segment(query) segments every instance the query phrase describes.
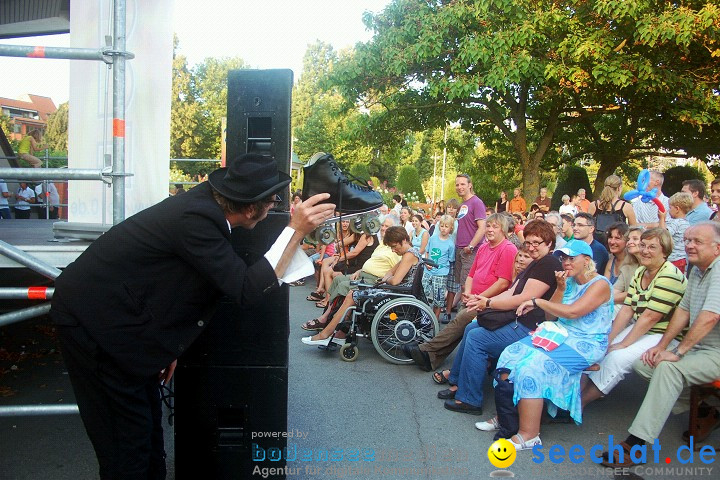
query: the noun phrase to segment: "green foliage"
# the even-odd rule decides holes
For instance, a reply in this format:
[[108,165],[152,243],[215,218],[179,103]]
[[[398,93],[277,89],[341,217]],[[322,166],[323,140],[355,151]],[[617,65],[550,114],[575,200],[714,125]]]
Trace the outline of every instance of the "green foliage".
[[380,149],[373,149],[360,132],[364,132],[366,128],[364,115],[349,106],[335,88],[326,85],[325,81],[338,57],[331,46],[322,42],[318,42],[308,47],[303,60],[303,71],[293,91],[292,121],[294,142],[293,149],[301,159],[307,159],[317,152],[322,151],[330,153],[337,159],[341,159],[346,166],[361,164],[367,167],[369,174],[379,175],[385,177],[387,163],[380,161]]
[[[514,188],[521,187],[521,171],[518,165],[513,161],[513,152],[499,144],[492,148],[481,145],[476,148],[474,158],[465,161],[458,166],[460,172],[469,174],[473,181],[473,186],[475,194],[484,201],[486,205],[494,207],[496,201],[500,196],[500,191],[505,190],[508,198],[512,198]],[[453,176],[452,196],[456,196],[454,189],[454,178]]]
[[69,104],[69,102],[62,103],[55,112],[49,116],[44,136],[45,143],[54,150],[64,152],[68,152],[68,126]]
[[0,112],[0,127],[5,134],[5,136],[9,138],[10,134],[12,131],[12,121],[10,117]]
[[391,208],[395,205],[394,204],[392,197],[396,194],[395,193],[383,188],[378,188],[377,190],[381,195],[383,199],[383,203]]
[[169,179],[170,183],[183,182],[188,182],[193,181],[192,177],[176,167],[171,167],[169,171]]
[[366,164],[362,163],[356,163],[350,167],[349,172],[354,176],[360,179],[365,181],[369,180],[371,176],[368,168]]
[[[463,0],[428,2],[393,0],[380,14],[367,14],[365,20],[375,37],[338,62],[331,72],[333,82],[349,102],[360,104],[369,114],[370,135],[403,138],[407,130],[428,131],[453,121],[472,134],[493,151],[501,144],[513,154],[506,159],[519,166],[526,198],[534,198],[539,188],[541,167],[553,169],[562,166],[560,151],[565,150],[571,162],[586,155],[599,163],[598,182],[627,160],[669,148],[678,149],[692,146],[701,152],[720,151],[720,147],[705,132],[720,122],[720,98],[715,91],[720,82],[719,9],[716,2],[699,0],[685,2],[625,0],[570,1],[558,0]],[[558,142],[563,148],[552,148]]]
[[682,182],[686,180],[697,179],[707,183],[705,176],[701,171],[694,167],[687,165],[685,166],[677,166],[670,168],[664,172],[664,176],[665,176],[662,189],[663,193],[668,197],[682,190]]
[[557,186],[552,196],[551,209],[557,211],[562,204],[562,196],[567,194],[572,198],[580,188],[586,189],[586,198],[592,201],[592,197],[590,183],[585,169],[574,165],[571,165],[566,167],[559,172]]
[[[425,196],[417,169],[411,165],[405,165],[400,168],[397,176],[396,185],[398,191],[403,193],[407,201],[419,201],[424,202]],[[414,198],[410,198],[411,194]]]
[[[186,57],[177,52],[179,41],[175,36],[175,48],[173,60],[171,112],[171,129],[170,152],[171,158],[220,159],[221,145],[221,120],[226,116],[227,104],[227,75],[230,69],[249,68],[241,58],[206,58],[204,62],[194,67],[188,66]],[[218,167],[215,163],[199,163],[181,162],[176,167],[190,175],[211,171]]]

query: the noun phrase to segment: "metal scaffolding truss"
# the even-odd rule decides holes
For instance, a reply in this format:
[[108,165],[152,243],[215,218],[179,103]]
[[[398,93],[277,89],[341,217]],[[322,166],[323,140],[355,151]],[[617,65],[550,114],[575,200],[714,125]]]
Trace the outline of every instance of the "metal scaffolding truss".
[[[114,0],[113,5],[113,46],[98,49],[10,45],[0,45],[0,56],[32,58],[45,58],[102,61],[112,66],[113,100],[112,112],[114,125],[125,126],[125,82],[126,60],[134,58],[134,55],[126,51],[126,0]],[[117,224],[124,219],[125,211],[125,152],[124,128],[116,129],[124,133],[115,133],[115,127],[112,142],[112,172],[88,169],[43,169],[39,172],[34,172],[30,169],[0,169],[5,178],[45,179],[50,180],[103,180],[112,184],[113,194],[113,223]]]
[[[13,179],[54,180],[100,180],[112,185],[112,197],[113,225],[121,222],[125,216],[125,179],[128,175],[125,171],[125,140],[124,136],[125,110],[126,60],[134,58],[134,55],[126,51],[126,0],[113,0],[113,23],[112,46],[106,46],[98,49],[9,45],[0,45],[0,56],[102,61],[112,66],[113,125],[121,128],[113,128],[112,149],[112,167],[107,169],[62,169],[0,168],[0,178]],[[60,274],[60,270],[5,242],[0,241],[0,253],[52,280]],[[0,410],[0,415],[43,415],[63,413],[77,413],[77,405],[36,405],[5,407]],[[45,314],[50,310],[50,303],[42,304],[0,315],[0,326]],[[31,293],[27,288],[0,289],[0,298],[17,298],[22,295],[34,299],[50,299],[54,289],[47,288],[41,295],[37,292]]]

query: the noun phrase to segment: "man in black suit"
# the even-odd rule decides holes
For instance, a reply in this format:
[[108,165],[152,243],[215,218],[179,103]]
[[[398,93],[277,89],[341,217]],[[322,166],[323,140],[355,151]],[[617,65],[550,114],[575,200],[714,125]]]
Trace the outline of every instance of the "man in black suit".
[[281,251],[280,260],[264,258],[249,267],[236,255],[230,243],[231,227],[253,228],[279,200],[277,193],[290,184],[290,176],[278,172],[275,160],[259,155],[246,153],[229,166],[211,173],[208,180],[183,195],[173,196],[119,223],[98,239],[56,279],[51,315],[57,327],[66,364],[84,424],[95,449],[102,479],[165,479],[165,466],[159,385],[172,377],[177,358],[200,334],[213,314],[218,298],[227,295],[246,305],[262,299],[267,291],[278,285],[304,236],[333,215],[335,206],[329,203],[319,203],[329,198],[329,194],[318,194],[297,205],[289,224],[272,249]]

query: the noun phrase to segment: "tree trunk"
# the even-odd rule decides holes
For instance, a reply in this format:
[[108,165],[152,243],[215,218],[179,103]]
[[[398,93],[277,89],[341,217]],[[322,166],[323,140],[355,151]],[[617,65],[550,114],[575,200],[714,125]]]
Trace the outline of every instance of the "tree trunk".
[[526,137],[523,132],[518,131],[513,144],[516,154],[521,166],[522,172],[522,187],[523,195],[529,208],[539,193],[540,183],[539,167],[540,159],[535,159],[536,155],[531,155],[527,147]]
[[599,169],[593,186],[594,190],[592,198],[596,199],[600,194],[604,187],[604,183],[606,178],[614,173],[617,168],[624,162],[627,161],[627,152],[602,152],[597,155],[598,157]]

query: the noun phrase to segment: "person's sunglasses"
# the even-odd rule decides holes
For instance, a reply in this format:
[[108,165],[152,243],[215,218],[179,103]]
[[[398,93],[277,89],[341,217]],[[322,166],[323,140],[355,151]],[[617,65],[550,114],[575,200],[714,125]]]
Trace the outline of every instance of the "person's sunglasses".
[[273,208],[274,207],[282,203],[282,198],[277,194],[275,194],[272,198],[265,201],[266,204],[273,204]]

